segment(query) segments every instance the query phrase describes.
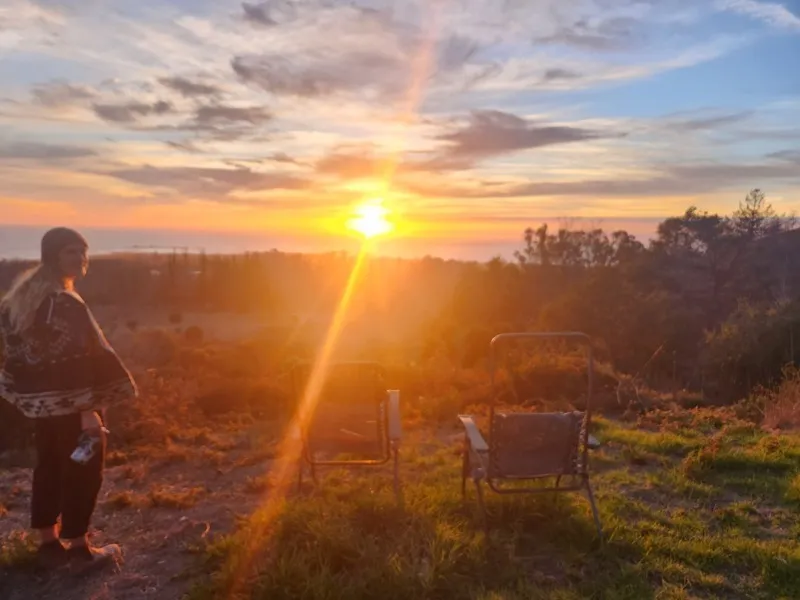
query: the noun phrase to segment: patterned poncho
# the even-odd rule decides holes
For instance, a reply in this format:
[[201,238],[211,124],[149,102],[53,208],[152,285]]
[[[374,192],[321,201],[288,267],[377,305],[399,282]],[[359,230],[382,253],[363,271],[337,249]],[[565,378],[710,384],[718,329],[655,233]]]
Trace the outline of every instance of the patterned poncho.
[[0,396],[6,399],[26,416],[32,418],[51,417],[104,408],[137,395],[137,389],[132,377],[107,341],[91,312],[81,298],[76,293],[61,291],[48,296],[38,309],[32,326],[20,334],[12,333],[7,313],[0,314],[0,332],[4,343],[5,363],[0,374]]

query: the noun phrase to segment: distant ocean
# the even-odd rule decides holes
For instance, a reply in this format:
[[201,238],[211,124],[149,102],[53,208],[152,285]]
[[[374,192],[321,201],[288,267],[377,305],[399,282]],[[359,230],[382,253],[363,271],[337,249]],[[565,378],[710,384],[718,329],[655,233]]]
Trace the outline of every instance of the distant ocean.
[[[179,252],[218,254],[240,254],[248,252],[263,252],[275,249],[279,251],[312,253],[336,251],[357,252],[357,240],[345,238],[323,238],[279,236],[268,234],[152,229],[114,229],[86,228],[80,230],[88,238],[91,254],[102,254],[142,251]],[[454,243],[430,242],[422,240],[395,240],[388,238],[380,241],[376,254],[409,258],[416,258],[428,255],[444,258],[486,261],[497,255],[512,259],[514,251],[522,244],[513,240],[484,243]],[[0,259],[34,259],[39,257],[39,242],[47,227],[0,225]]]

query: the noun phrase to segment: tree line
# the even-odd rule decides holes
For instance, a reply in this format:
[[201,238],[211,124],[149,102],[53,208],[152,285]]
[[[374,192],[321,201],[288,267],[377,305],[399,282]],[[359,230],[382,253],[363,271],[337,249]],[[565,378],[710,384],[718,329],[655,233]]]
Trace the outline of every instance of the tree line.
[[[523,231],[521,246],[510,261],[497,257],[485,263],[452,261],[429,257],[417,260],[372,258],[363,265],[349,300],[348,319],[368,319],[375,339],[403,330],[411,358],[424,360],[438,354],[469,368],[484,358],[490,336],[501,331],[548,330],[580,330],[594,336],[600,356],[622,372],[634,374],[646,367],[652,381],[738,397],[757,384],[771,381],[800,354],[797,324],[800,319],[800,235],[793,216],[777,214],[761,190],[751,190],[731,215],[721,215],[690,207],[682,215],[665,219],[647,244],[623,230],[552,228],[546,224]],[[95,260],[80,290],[90,304],[181,311],[216,311],[254,314],[291,323],[334,312],[352,275],[356,259],[344,253],[308,255],[271,252],[230,256],[171,253],[109,256]],[[13,277],[30,264],[0,260],[0,291],[9,287]]]
[[[796,361],[800,352],[795,330],[800,321],[800,257],[800,235],[793,216],[777,214],[760,189],[751,190],[731,215],[720,215],[691,207],[682,215],[664,220],[647,246],[625,231],[551,229],[546,225],[524,231],[523,244],[512,262],[496,259],[470,270],[459,283],[450,306],[452,321],[442,320],[440,331],[447,332],[450,323],[496,324],[502,315],[502,328],[518,330],[581,330],[595,337],[603,355],[619,370],[635,374],[646,365],[654,379],[730,397],[746,393],[753,385],[765,383],[779,376],[784,365]],[[472,333],[483,345],[492,327],[486,327],[483,336]]]

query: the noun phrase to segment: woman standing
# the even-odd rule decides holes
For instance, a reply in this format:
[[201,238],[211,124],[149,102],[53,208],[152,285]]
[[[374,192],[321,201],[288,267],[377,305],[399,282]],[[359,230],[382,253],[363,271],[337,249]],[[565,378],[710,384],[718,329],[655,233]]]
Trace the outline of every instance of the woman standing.
[[108,406],[137,395],[135,383],[105,338],[89,309],[74,289],[74,281],[86,274],[88,263],[86,240],[76,230],[57,228],[47,232],[41,240],[41,264],[19,277],[0,304],[0,334],[3,338],[6,358],[0,377],[0,395],[35,422],[37,461],[33,477],[30,525],[40,533],[39,561],[45,568],[68,564],[75,568],[121,557],[120,546],[92,547],[88,540],[88,528],[102,482],[105,448],[105,429],[101,415]]

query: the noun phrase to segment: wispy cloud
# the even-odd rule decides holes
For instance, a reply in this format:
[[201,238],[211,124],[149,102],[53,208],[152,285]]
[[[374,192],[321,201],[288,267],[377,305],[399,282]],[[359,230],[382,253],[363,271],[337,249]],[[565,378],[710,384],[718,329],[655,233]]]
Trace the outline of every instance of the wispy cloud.
[[280,173],[259,172],[246,168],[232,169],[180,167],[158,167],[146,165],[141,167],[121,169],[99,173],[143,186],[168,188],[190,197],[219,199],[236,190],[251,191],[265,191],[279,189],[301,189],[307,186],[307,182],[300,178]]
[[718,0],[716,4],[719,8],[755,18],[773,26],[800,32],[800,17],[791,11],[783,4],[771,2],[764,2],[756,0]]
[[78,146],[50,144],[31,142],[14,142],[6,144],[0,143],[0,158],[9,159],[15,159],[56,160],[80,158],[94,156],[98,153],[92,149]]
[[537,148],[545,146],[596,139],[604,136],[599,132],[572,126],[552,125],[531,122],[507,112],[492,110],[473,111],[466,126],[455,131],[439,135],[437,139],[450,143],[445,153],[449,158],[478,159],[526,149]]
[[173,90],[178,92],[185,97],[212,96],[216,96],[222,92],[221,88],[215,85],[191,80],[184,77],[174,76],[158,79],[161,84]]
[[58,108],[75,104],[90,100],[96,97],[96,93],[86,86],[80,85],[74,85],[64,81],[52,81],[47,83],[35,84],[30,91],[35,101],[48,108]]
[[129,102],[122,104],[94,104],[93,109],[97,116],[107,121],[118,123],[131,123],[135,121],[140,117],[151,115],[162,115],[173,110],[172,105],[168,102],[162,100],[151,104],[139,102]]
[[754,115],[754,111],[747,110],[702,116],[691,117],[689,116],[678,116],[667,119],[665,123],[665,127],[683,132],[719,129],[730,125],[734,125],[745,121]]

